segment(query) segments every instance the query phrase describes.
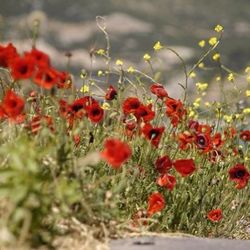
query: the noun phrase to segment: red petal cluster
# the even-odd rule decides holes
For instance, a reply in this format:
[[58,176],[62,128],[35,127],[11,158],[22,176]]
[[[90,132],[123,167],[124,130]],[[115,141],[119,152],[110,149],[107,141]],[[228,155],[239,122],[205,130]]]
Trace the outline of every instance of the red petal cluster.
[[111,85],[110,85],[105,95],[105,99],[109,101],[110,101],[116,98],[117,94],[117,92],[113,86]]
[[157,83],[153,83],[155,84],[152,84],[150,88],[151,92],[157,96],[158,98],[163,99],[167,97],[168,97],[168,93],[167,92],[164,88],[162,84]]
[[150,140],[151,144],[155,146],[156,147],[158,147],[160,140],[165,129],[164,127],[152,127],[152,125],[150,124],[146,124],[141,130],[145,137],[149,140]]
[[219,209],[215,209],[208,212],[207,216],[210,221],[214,222],[218,222],[223,218],[222,211],[222,210],[218,208]]
[[19,122],[23,120],[24,116],[23,112],[25,104],[24,100],[20,97],[14,92],[12,90],[8,90],[6,93],[0,106],[0,118],[8,118],[14,121]]
[[127,144],[123,142],[118,139],[110,138],[112,139],[107,139],[104,144],[104,149],[101,153],[101,157],[109,163],[112,167],[116,169],[120,168],[123,163],[124,163],[131,157],[132,151],[128,144]]
[[174,167],[178,173],[180,173],[182,177],[185,177],[191,175],[196,169],[195,164],[193,159],[180,159],[173,162]]
[[236,182],[236,187],[237,189],[241,189],[245,187],[249,181],[250,175],[248,171],[244,165],[242,164],[236,164],[236,165],[229,169],[229,172],[228,170],[230,180]]
[[240,132],[240,139],[244,141],[250,141],[250,130],[244,130]]
[[185,118],[186,114],[187,113],[185,108],[184,108],[183,104],[180,100],[176,100],[172,98],[167,98],[165,102],[166,108],[166,114],[170,119],[173,126],[176,128],[180,121],[181,121]]
[[156,182],[159,186],[164,187],[170,190],[174,190],[172,189],[174,188],[176,184],[176,180],[175,176],[173,176],[169,174],[164,174],[160,176],[159,176],[156,181]]
[[165,206],[165,200],[163,196],[158,192],[154,192],[156,193],[151,194],[148,199],[148,202],[147,215],[150,217],[154,214],[162,210]]

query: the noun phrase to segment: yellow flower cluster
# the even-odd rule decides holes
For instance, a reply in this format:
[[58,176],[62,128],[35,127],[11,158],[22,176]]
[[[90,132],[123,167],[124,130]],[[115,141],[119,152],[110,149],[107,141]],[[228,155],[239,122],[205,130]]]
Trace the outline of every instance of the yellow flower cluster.
[[219,61],[220,59],[220,54],[219,53],[215,53],[212,58],[213,58],[214,61]]
[[220,31],[221,33],[224,29],[225,28],[221,25],[219,24],[215,26],[214,30],[219,33]]
[[118,59],[117,59],[115,64],[118,66],[122,66],[124,64],[122,60]]
[[226,78],[231,82],[233,82],[235,79],[233,73],[229,73],[228,77]]
[[80,92],[84,93],[88,93],[89,91],[89,86],[85,85],[83,85],[80,90]]
[[156,42],[154,46],[153,45],[153,49],[156,51],[160,51],[159,50],[163,49],[163,47],[160,42],[159,40],[158,42]]
[[151,58],[151,56],[150,55],[146,53],[147,54],[144,54],[143,58],[145,61],[149,61]]
[[196,85],[198,91],[205,91],[207,89],[208,85],[208,83],[205,83],[197,82]]
[[131,65],[127,70],[128,73],[134,73],[135,71],[135,70]]
[[212,37],[209,39],[209,43],[212,47],[213,46],[217,43],[217,40],[218,42],[217,37]]
[[198,44],[201,48],[205,47],[206,43],[206,41],[204,40],[202,40],[198,42]]

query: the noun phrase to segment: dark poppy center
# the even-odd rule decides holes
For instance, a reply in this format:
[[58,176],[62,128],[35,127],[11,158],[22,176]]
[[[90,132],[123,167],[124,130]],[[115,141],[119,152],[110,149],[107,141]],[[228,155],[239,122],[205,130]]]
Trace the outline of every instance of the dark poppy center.
[[9,106],[13,108],[17,106],[17,104],[16,100],[10,100],[9,102]]
[[140,113],[141,116],[145,116],[149,114],[148,113],[146,110],[141,110]]
[[45,77],[45,81],[48,82],[52,82],[53,80],[53,78],[48,74],[46,74]]
[[200,135],[198,136],[197,137],[197,142],[198,146],[203,147],[207,145],[207,142],[205,136],[201,135]]
[[159,131],[154,129],[152,129],[149,133],[149,138],[152,139],[156,138],[159,134]]
[[22,65],[19,70],[20,73],[24,75],[25,74],[28,72],[28,66],[26,65]]
[[136,102],[132,102],[130,105],[131,109],[135,109],[139,108],[139,106],[140,104]]
[[175,110],[177,109],[177,104],[172,104],[172,109]]
[[238,170],[235,174],[236,179],[237,178],[241,178],[245,175],[245,171],[243,170]]
[[83,108],[84,107],[80,104],[76,104],[72,106],[72,110],[75,112],[77,112]]
[[100,114],[100,110],[98,109],[93,109],[95,110],[91,110],[93,111],[91,112],[93,116],[98,116]]

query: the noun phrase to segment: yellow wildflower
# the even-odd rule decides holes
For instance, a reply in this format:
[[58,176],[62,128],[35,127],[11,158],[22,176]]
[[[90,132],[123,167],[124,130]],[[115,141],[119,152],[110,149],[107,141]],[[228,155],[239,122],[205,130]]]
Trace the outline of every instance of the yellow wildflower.
[[215,37],[211,37],[209,40],[209,44],[212,46],[214,46],[217,42],[217,38]]
[[189,118],[191,118],[195,117],[196,114],[194,110],[189,110],[189,115],[188,113]]
[[205,83],[197,82],[196,85],[198,91],[205,91],[207,89],[208,85],[208,83]]
[[191,72],[193,73],[190,73],[189,77],[190,75],[190,78],[195,78],[196,77],[196,73],[195,72]]
[[104,49],[100,49],[96,52],[98,55],[103,55],[101,56],[105,55],[105,50]]
[[198,44],[201,48],[205,47],[206,43],[205,40],[200,40],[198,43]]
[[119,59],[115,61],[117,62],[115,64],[118,66],[122,66],[123,65],[123,61]]
[[199,64],[198,67],[200,68],[204,68],[204,66],[205,66],[203,62]]
[[224,27],[223,26],[218,24],[218,25],[215,26],[214,30],[219,33],[220,32],[224,30]]
[[103,71],[101,70],[99,70],[97,74],[98,74],[99,77],[103,75]]
[[127,70],[128,73],[134,73],[135,71],[135,70],[131,65]]
[[217,82],[221,80],[221,77],[219,76],[217,76],[216,79]]
[[235,118],[238,119],[242,116],[241,115],[237,113],[236,115],[235,113]]
[[248,115],[246,114],[250,114],[250,108],[246,108],[243,110],[243,114]]
[[220,54],[219,53],[215,53],[212,58],[213,58],[214,61],[219,61],[220,59]]
[[110,110],[110,104],[106,102],[105,101],[102,105],[102,109],[106,110]]
[[85,85],[83,85],[80,90],[80,92],[84,93],[88,93],[89,91],[89,86]]
[[201,98],[197,98],[194,102],[193,104],[194,108],[199,108],[200,106],[200,104]]
[[247,80],[248,83],[250,83],[250,76],[248,76],[246,80]]
[[159,40],[158,43],[157,41],[153,47],[154,50],[157,51],[161,50],[163,47],[160,42]]
[[208,107],[212,106],[211,105],[209,102],[205,102],[205,106]]
[[250,66],[248,66],[247,68],[246,66],[245,73],[250,73]]
[[144,54],[143,58],[145,61],[149,61],[151,58],[151,56],[150,55],[146,53],[147,54]]
[[228,77],[226,78],[231,82],[233,82],[235,79],[233,73],[229,73]]
[[250,97],[250,90],[246,90],[246,92],[245,92],[247,97]]
[[232,121],[233,117],[232,115],[224,115],[223,118],[227,123],[230,123]]

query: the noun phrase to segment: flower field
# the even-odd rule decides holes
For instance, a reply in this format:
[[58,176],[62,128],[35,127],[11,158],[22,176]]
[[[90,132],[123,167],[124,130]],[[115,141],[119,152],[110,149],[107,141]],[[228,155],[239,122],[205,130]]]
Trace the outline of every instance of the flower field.
[[[0,231],[7,235],[4,240],[4,244],[29,242],[34,245],[50,244],[57,235],[64,235],[72,232],[70,225],[72,221],[98,228],[98,237],[111,236],[120,236],[125,232],[181,232],[204,237],[221,237],[249,239],[250,207],[250,190],[249,186],[250,170],[250,137],[248,97],[250,96],[250,70],[248,66],[243,73],[237,73],[223,65],[218,45],[222,42],[223,26],[217,25],[214,30],[214,36],[197,42],[203,51],[199,60],[193,67],[189,68],[177,52],[161,42],[156,42],[152,47],[152,51],[142,55],[148,72],[125,65],[122,59],[112,60],[110,41],[105,25],[98,21],[97,25],[106,38],[106,45],[90,51],[90,58],[101,57],[106,64],[106,69],[100,69],[99,73],[83,71],[80,74],[81,87],[77,87],[70,72],[60,70],[54,67],[49,56],[36,47],[37,33],[37,23],[34,27],[32,45],[29,51],[19,52],[13,43],[0,44],[0,85],[1,89],[0,118],[1,144],[0,153]],[[183,95],[178,98],[172,98],[154,66],[154,61],[161,50],[168,50],[179,58],[186,81],[175,84],[183,89]],[[206,101],[206,90],[210,86],[202,78],[202,72],[208,70],[213,71],[220,89],[221,100]],[[201,77],[195,85],[197,97],[193,100],[189,99],[189,88],[190,80],[195,74]],[[232,89],[235,103],[229,102],[227,96],[228,85]],[[72,56],[69,52],[67,56],[69,65]],[[100,82],[105,83],[106,89],[101,88]],[[9,75],[7,79],[1,75]]]

